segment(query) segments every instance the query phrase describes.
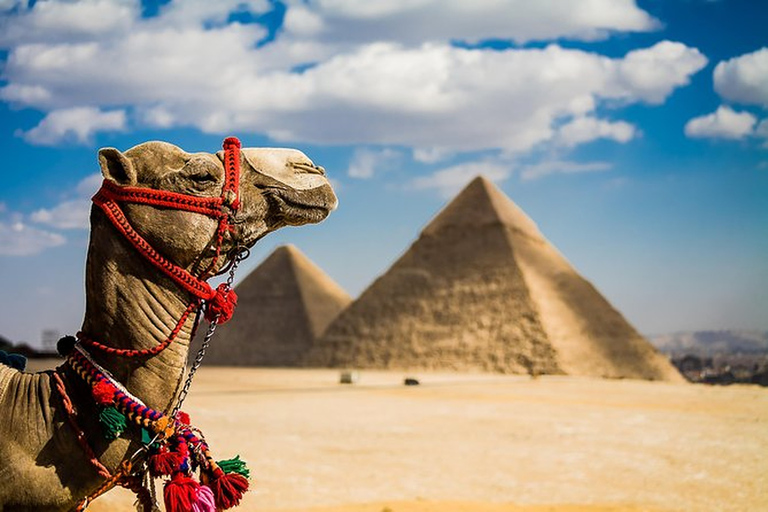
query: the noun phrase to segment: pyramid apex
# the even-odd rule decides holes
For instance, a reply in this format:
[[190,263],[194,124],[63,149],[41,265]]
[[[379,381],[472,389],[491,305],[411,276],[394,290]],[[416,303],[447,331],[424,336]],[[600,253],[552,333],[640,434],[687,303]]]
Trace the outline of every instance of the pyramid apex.
[[488,179],[485,175],[479,174],[468,183],[467,188],[471,186],[475,186],[482,185],[486,187],[495,187],[492,181]]
[[274,253],[289,254],[293,254],[300,253],[297,247],[292,244],[285,244],[277,247],[273,252]]
[[422,233],[426,235],[434,234],[448,227],[459,227],[474,228],[486,225],[503,225],[513,229],[533,238],[542,238],[537,226],[525,213],[490,180],[483,175],[478,175],[469,182],[455,197],[448,205],[444,207],[424,229]]

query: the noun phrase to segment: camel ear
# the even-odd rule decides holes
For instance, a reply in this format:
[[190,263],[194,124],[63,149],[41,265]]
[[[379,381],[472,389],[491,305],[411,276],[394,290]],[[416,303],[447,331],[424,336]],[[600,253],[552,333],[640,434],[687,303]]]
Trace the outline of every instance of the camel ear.
[[137,179],[135,170],[130,160],[121,152],[114,148],[103,148],[99,150],[98,157],[102,173],[104,177],[121,185],[135,185]]

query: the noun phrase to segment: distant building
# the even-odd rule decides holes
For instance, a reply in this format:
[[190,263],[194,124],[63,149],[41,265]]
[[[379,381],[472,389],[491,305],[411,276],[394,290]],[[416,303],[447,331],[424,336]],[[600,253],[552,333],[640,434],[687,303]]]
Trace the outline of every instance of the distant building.
[[41,333],[41,340],[42,352],[56,352],[56,346],[59,339],[61,338],[60,331],[53,329],[44,329]]

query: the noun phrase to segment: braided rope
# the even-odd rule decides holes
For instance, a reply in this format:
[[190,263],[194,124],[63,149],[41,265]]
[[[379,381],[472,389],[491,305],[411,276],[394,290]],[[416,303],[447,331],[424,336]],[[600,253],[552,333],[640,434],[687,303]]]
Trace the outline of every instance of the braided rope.
[[222,192],[222,199],[234,210],[239,209],[239,186],[240,164],[240,153],[241,143],[236,137],[227,137],[222,144],[225,151],[224,166],[225,164],[225,183]]
[[107,382],[113,385],[115,390],[113,399],[115,408],[134,424],[149,429],[158,434],[165,434],[167,429],[171,422],[170,418],[162,413],[145,405],[142,401],[131,394],[104,369],[92,360],[81,348],[76,346],[77,350],[73,350],[68,356],[67,361],[76,373],[92,387],[101,382]]
[[129,461],[124,461],[118,471],[105,480],[98,488],[89,495],[81,500],[76,507],[75,510],[79,512],[87,509],[89,503],[119,485],[135,492],[140,504],[144,507],[144,511],[152,509],[147,507],[147,503],[151,508],[151,497],[146,494],[146,489],[144,493],[135,489],[141,486],[141,483],[136,476],[131,475],[132,465]]
[[102,189],[98,192],[107,199],[119,202],[142,204],[200,213],[216,219],[226,215],[222,212],[223,197],[201,197],[178,193],[170,191],[136,187],[120,186],[108,180],[103,180]]
[[171,262],[157,252],[129,223],[122,210],[116,202],[98,194],[93,198],[93,202],[103,210],[109,220],[118,230],[134,247],[141,254],[152,264],[167,275],[182,288],[194,296],[204,300],[210,299],[215,294],[211,286],[195,277],[187,271]]
[[57,370],[52,373],[54,379],[56,384],[55,388],[59,394],[64,406],[67,416],[68,422],[75,432],[78,442],[88,458],[89,463],[96,468],[100,476],[108,479],[113,476],[108,469],[101,463],[88,442],[85,434],[77,421],[75,410],[71,400],[66,391],[66,387],[62,377]]
[[78,340],[83,344],[109,354],[128,357],[140,357],[157,355],[170,345],[175,339],[183,327],[190,315],[197,306],[197,302],[194,301],[189,304],[169,336],[162,342],[149,349],[122,349],[103,344],[94,340],[82,332],[77,333]]

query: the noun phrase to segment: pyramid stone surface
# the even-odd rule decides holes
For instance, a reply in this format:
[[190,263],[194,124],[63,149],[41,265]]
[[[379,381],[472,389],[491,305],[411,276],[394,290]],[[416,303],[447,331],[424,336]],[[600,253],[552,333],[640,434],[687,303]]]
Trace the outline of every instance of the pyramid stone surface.
[[218,328],[205,359],[207,364],[247,366],[295,366],[316,338],[351,300],[348,294],[344,291],[296,248],[290,245],[279,247],[243,280],[235,289],[238,295],[238,306],[232,319]]
[[533,221],[489,181],[479,177],[470,183],[424,230],[409,250],[330,325],[305,360],[308,365],[336,367],[475,370],[511,373],[562,374],[623,378],[682,380],[677,371],[608,302],[588,281],[581,277],[541,234]]

